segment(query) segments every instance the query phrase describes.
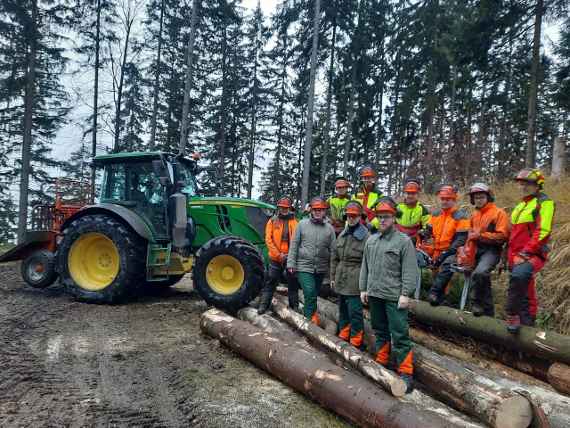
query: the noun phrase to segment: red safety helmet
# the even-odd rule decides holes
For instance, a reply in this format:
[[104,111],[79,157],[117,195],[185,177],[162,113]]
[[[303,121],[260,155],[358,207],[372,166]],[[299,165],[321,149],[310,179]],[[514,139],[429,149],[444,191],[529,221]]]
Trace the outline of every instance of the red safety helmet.
[[277,207],[284,208],[292,208],[293,205],[292,202],[291,198],[287,197],[281,197],[277,202]]
[[408,193],[418,193],[421,191],[421,187],[419,183],[417,181],[413,180],[409,180],[404,186],[403,192]]
[[543,187],[545,180],[543,173],[538,169],[533,169],[525,168],[518,173],[515,178],[516,181],[521,181],[533,183],[537,185],[541,188]]
[[328,208],[328,204],[324,198],[319,196],[318,196],[311,199],[310,206],[311,209],[326,209]]
[[377,176],[376,172],[375,171],[372,167],[368,166],[361,169],[360,176],[362,178],[376,178]]
[[348,216],[348,214],[359,216],[362,214],[363,208],[361,204],[356,201],[352,201],[347,204],[345,208],[345,212]]
[[478,182],[474,184],[470,187],[469,192],[471,202],[474,206],[474,195],[477,193],[483,193],[487,194],[487,197],[489,202],[493,202],[494,200],[494,195],[492,190],[487,184]]
[[450,185],[442,185],[437,192],[437,196],[442,198],[457,199],[458,197],[457,187]]
[[389,213],[393,215],[396,215],[397,211],[395,202],[390,198],[386,197],[381,199],[374,209],[377,214],[382,213]]
[[345,179],[344,178],[340,178],[335,181],[335,189],[337,188],[348,187],[346,188],[350,187],[350,183]]

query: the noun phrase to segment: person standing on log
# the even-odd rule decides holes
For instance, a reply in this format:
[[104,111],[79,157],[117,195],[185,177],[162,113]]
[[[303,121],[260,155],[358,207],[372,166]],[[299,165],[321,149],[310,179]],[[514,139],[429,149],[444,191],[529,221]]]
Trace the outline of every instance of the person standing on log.
[[333,227],[325,219],[326,211],[328,207],[325,199],[321,197],[314,197],[310,203],[310,216],[299,223],[292,238],[287,261],[287,268],[290,275],[295,274],[302,288],[304,297],[304,316],[319,326],[320,321],[317,309],[317,296],[324,278],[330,269],[330,259],[335,243],[335,233]]
[[433,211],[427,227],[432,232],[433,246],[425,249],[433,261],[433,268],[438,269],[428,296],[428,300],[432,306],[439,306],[445,297],[446,289],[453,275],[452,265],[456,263],[456,257],[457,249],[466,243],[470,223],[468,213],[463,209],[457,207],[458,192],[456,186],[442,185],[437,193],[440,203],[440,209]]
[[537,169],[522,169],[515,178],[521,188],[522,200],[514,209],[511,215],[512,229],[508,245],[508,262],[510,273],[510,280],[506,307],[508,331],[514,334],[518,333],[521,325],[533,326],[536,318],[538,304],[536,294],[534,275],[545,266],[548,253],[548,244],[551,235],[555,205],[554,201],[542,192],[545,179],[541,171]]
[[489,186],[484,183],[476,183],[469,189],[470,203],[475,206],[475,211],[472,215],[470,221],[471,225],[468,236],[468,241],[474,242],[476,248],[475,253],[474,268],[471,274],[473,285],[473,299],[472,312],[475,317],[484,315],[494,317],[494,306],[491,285],[491,273],[500,261],[503,245],[507,242],[509,235],[509,221],[507,213],[495,205],[493,193]]
[[406,382],[408,393],[413,387],[413,357],[412,344],[409,336],[408,313],[410,298],[414,292],[419,274],[415,248],[410,238],[394,227],[396,208],[395,203],[389,198],[384,198],[375,208],[379,226],[379,233],[372,235],[365,243],[359,281],[360,296],[363,304],[369,304],[372,327],[375,333],[377,352],[376,361],[385,366],[389,364],[391,352],[394,354],[399,375]]
[[288,197],[281,197],[277,203],[278,213],[267,222],[265,230],[265,241],[268,249],[270,261],[267,278],[261,293],[258,314],[264,314],[270,307],[274,292],[278,283],[284,279],[288,286],[288,291],[289,307],[298,311],[299,303],[299,299],[298,295],[299,285],[295,276],[289,273],[286,269],[286,265],[289,247],[291,241],[298,223],[294,216],[292,200]]
[[360,222],[363,211],[362,205],[356,201],[350,201],[345,208],[345,212],[347,219],[347,225],[337,238],[335,246],[331,256],[331,285],[338,295],[339,321],[338,325],[340,338],[351,343],[355,347],[361,349],[363,345],[364,324],[363,319],[363,309],[359,289],[359,277],[365,243],[369,236],[368,229]]
[[382,192],[378,191],[376,187],[377,177],[376,171],[371,166],[366,166],[361,169],[360,173],[361,185],[356,194],[352,196],[352,200],[356,200],[362,205],[364,210],[363,219],[363,223],[367,225],[373,231],[377,230],[378,224],[375,216],[374,207],[383,196]]
[[350,200],[349,192],[350,184],[345,178],[341,177],[335,181],[335,196],[330,197],[327,202],[328,202],[330,209],[330,220],[337,236],[344,230],[346,221],[345,216],[345,208]]
[[419,182],[415,180],[408,180],[404,186],[404,201],[397,205],[396,226],[399,231],[406,234],[411,238],[415,245],[419,232],[426,228],[430,218],[429,210],[424,205],[419,202],[418,198],[421,188]]

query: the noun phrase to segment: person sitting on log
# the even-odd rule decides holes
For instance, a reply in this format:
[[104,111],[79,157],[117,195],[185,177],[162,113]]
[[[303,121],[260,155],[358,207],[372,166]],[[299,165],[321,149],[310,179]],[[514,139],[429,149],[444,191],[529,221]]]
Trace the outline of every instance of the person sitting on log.
[[523,198],[514,209],[511,215],[512,229],[508,245],[508,262],[510,273],[510,280],[506,307],[508,331],[514,334],[518,333],[521,325],[534,326],[538,305],[534,277],[545,265],[548,253],[548,243],[550,239],[555,208],[555,202],[542,192],[545,179],[541,171],[537,169],[522,169],[515,178],[520,187]]
[[345,208],[345,213],[347,220],[347,225],[337,238],[331,257],[331,286],[338,295],[339,324],[339,337],[360,349],[363,345],[363,329],[364,329],[362,304],[359,293],[359,277],[364,246],[369,234],[367,227],[361,224],[360,220],[363,212],[363,206],[358,201],[350,201]]
[[470,203],[476,207],[470,219],[471,225],[468,236],[468,241],[473,241],[476,248],[474,252],[474,264],[471,276],[473,283],[473,299],[472,312],[474,316],[484,315],[493,317],[495,313],[491,285],[491,273],[500,261],[503,246],[509,238],[509,221],[507,213],[495,205],[493,193],[489,186],[484,183],[476,183],[469,189]]
[[325,199],[321,197],[314,197],[310,203],[310,217],[300,221],[296,229],[291,242],[287,262],[287,268],[290,275],[295,274],[302,288],[304,297],[304,316],[319,326],[320,321],[317,309],[317,296],[322,283],[330,268],[330,257],[334,247],[336,237],[333,227],[324,220],[328,206]]
[[348,192],[350,184],[345,178],[341,177],[335,181],[335,196],[331,196],[327,201],[330,208],[330,220],[337,236],[345,229],[345,216],[344,210],[350,200],[350,196]]
[[398,373],[407,385],[408,393],[413,389],[413,357],[412,344],[409,336],[408,313],[410,298],[414,292],[419,272],[414,245],[409,237],[394,228],[396,209],[395,203],[389,198],[383,198],[375,208],[379,226],[378,233],[372,235],[365,243],[359,279],[360,296],[363,304],[369,304],[372,327],[375,333],[377,352],[376,361],[386,367],[390,360],[390,354],[394,354]]
[[439,306],[445,297],[447,287],[453,275],[452,265],[456,263],[456,256],[457,249],[465,244],[469,228],[469,217],[467,211],[457,207],[458,192],[456,186],[442,185],[437,193],[440,203],[440,209],[434,210],[428,223],[428,229],[432,233],[433,246],[427,251],[433,261],[433,268],[438,269],[428,296],[428,300],[432,306]]
[[270,261],[266,281],[261,293],[258,313],[263,314],[269,309],[275,289],[278,283],[285,279],[288,286],[288,291],[289,305],[293,310],[298,310],[299,304],[299,297],[298,295],[299,285],[295,276],[290,274],[286,270],[286,265],[289,247],[291,241],[298,223],[293,212],[293,204],[291,198],[287,197],[283,197],[278,200],[277,205],[278,212],[267,222],[265,230],[265,241],[268,249]]

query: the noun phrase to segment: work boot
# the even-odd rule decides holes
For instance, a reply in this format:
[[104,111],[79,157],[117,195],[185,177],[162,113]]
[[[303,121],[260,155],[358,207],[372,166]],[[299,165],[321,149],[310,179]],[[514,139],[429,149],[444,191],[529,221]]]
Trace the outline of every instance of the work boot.
[[271,305],[271,303],[273,296],[273,292],[269,291],[262,291],[260,298],[260,301],[257,313],[261,315],[265,314]]
[[413,383],[413,379],[412,375],[402,373],[401,375],[400,373],[400,378],[403,380],[406,385],[406,394],[410,393],[413,391],[414,387]]
[[518,315],[507,315],[506,323],[507,325],[507,331],[512,334],[518,334],[519,330],[520,330],[521,324],[520,316]]
[[475,303],[472,307],[472,313],[475,317],[479,317],[485,314],[485,310],[480,305]]
[[295,295],[290,295],[288,296],[289,308],[295,311],[295,312],[299,312],[299,300],[298,293]]

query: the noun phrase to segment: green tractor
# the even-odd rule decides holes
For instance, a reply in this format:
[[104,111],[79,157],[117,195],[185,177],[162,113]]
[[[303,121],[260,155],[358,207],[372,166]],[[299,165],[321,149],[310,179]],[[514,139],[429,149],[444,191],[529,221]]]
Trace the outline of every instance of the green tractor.
[[[103,169],[103,180],[98,204],[84,206],[69,216],[41,243],[35,238],[31,238],[0,258],[0,262],[22,258],[22,273],[26,282],[46,287],[58,277],[68,293],[80,300],[99,303],[117,303],[147,287],[168,287],[174,285],[186,274],[191,272],[194,288],[208,304],[228,310],[234,311],[244,306],[258,295],[263,284],[267,253],[264,241],[264,228],[275,207],[271,205],[247,199],[223,197],[203,197],[198,195],[196,178],[199,168],[196,160],[161,152],[135,152],[101,155],[94,159],[95,166]],[[38,231],[31,231],[30,237],[38,236]],[[49,259],[37,258],[38,254]],[[50,279],[42,282],[40,277]]]

